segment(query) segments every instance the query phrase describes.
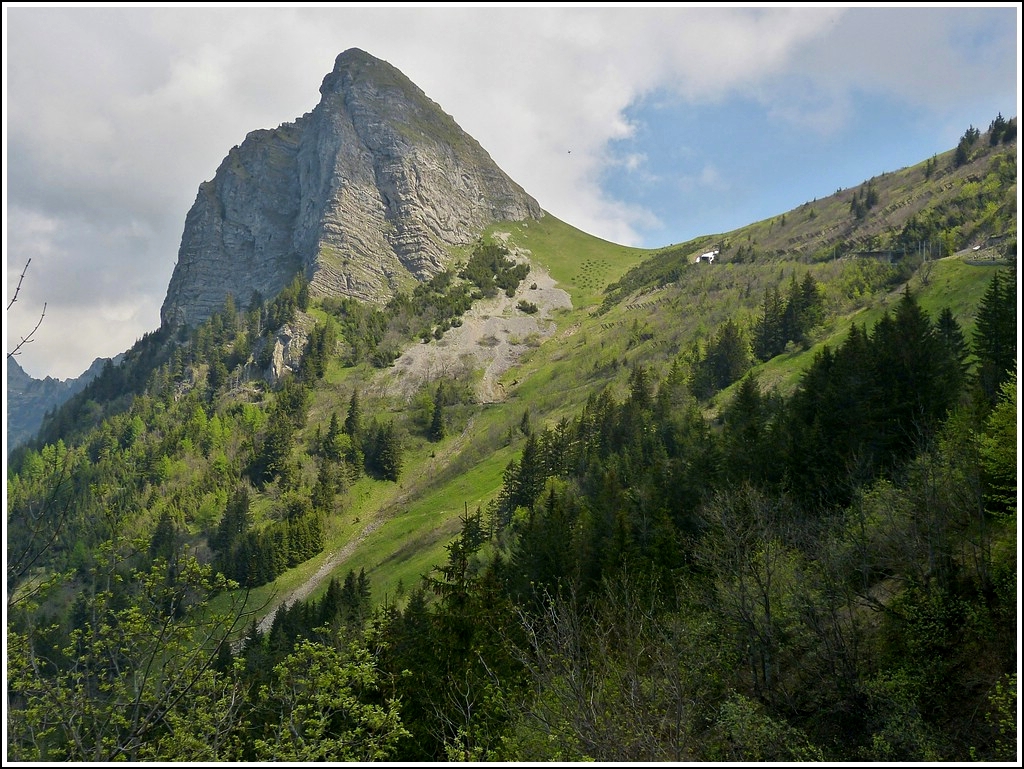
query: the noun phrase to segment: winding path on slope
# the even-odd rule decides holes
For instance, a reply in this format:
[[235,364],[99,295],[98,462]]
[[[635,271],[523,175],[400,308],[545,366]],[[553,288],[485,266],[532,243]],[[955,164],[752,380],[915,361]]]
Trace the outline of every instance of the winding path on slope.
[[[558,328],[551,315],[558,309],[571,309],[572,303],[568,293],[559,288],[546,270],[531,262],[531,271],[512,298],[501,293],[495,298],[476,303],[463,317],[462,326],[450,328],[438,342],[411,345],[391,368],[381,373],[382,387],[393,395],[410,397],[424,382],[433,381],[456,365],[468,365],[484,371],[476,395],[482,404],[504,400],[504,392],[499,380],[532,345],[527,342],[531,337],[540,340],[553,335]],[[353,539],[327,557],[313,575],[298,587],[271,601],[272,607],[257,625],[261,633],[268,634],[278,610],[308,597],[353,554],[362,542],[396,514],[410,497],[426,488],[434,480],[449,458],[467,443],[475,420],[474,416],[458,438],[446,442],[415,480],[372,514],[372,518]],[[516,308],[522,299],[538,306],[537,312],[528,314]],[[515,248],[513,252],[521,261],[529,261],[529,253]]]
[[354,538],[328,556],[312,576],[296,588],[286,593],[278,600],[271,599],[272,607],[258,623],[258,630],[265,635],[270,631],[277,612],[281,607],[289,607],[297,601],[305,600],[350,557],[364,540],[397,513],[410,497],[426,488],[437,476],[437,471],[446,464],[448,459],[466,444],[469,439],[475,420],[472,416],[461,434],[446,444],[429,462],[415,481],[401,489],[399,493],[375,511],[373,516]]

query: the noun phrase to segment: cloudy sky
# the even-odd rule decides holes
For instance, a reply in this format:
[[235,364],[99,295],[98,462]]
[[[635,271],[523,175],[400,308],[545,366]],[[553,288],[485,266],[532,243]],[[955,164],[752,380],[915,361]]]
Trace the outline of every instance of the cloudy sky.
[[733,229],[953,148],[969,125],[985,130],[996,115],[1018,116],[1020,85],[1020,4],[962,6],[794,7],[779,5],[680,7],[551,6],[397,7],[340,4],[300,7],[51,7],[4,4],[4,257],[7,302],[29,258],[29,273],[3,324],[7,351],[34,327],[46,302],[46,317],[17,360],[32,376],[77,377],[97,356],[114,356],[159,326],[159,311],[177,256],[184,220],[200,183],[211,178],[227,151],[253,130],[292,121],[317,105],[319,85],[340,52],[356,46],[397,66],[483,146],[503,169],[556,217],[610,241],[652,248]]

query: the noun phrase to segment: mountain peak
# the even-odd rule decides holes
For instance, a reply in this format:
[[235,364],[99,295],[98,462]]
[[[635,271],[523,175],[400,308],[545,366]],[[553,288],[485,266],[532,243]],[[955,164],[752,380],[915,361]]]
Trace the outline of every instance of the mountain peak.
[[344,51],[337,56],[335,62],[335,71],[356,62],[379,62],[380,60],[360,48],[353,47]]
[[406,81],[406,85],[413,85],[402,73],[386,61],[377,58],[359,48],[350,48],[337,56],[333,70],[324,77],[320,90],[321,94],[325,95],[343,88],[345,84],[355,80],[367,80],[382,76],[393,80],[396,76]]
[[277,294],[301,271],[309,281],[312,294],[350,296],[364,301],[383,302],[402,289],[440,273],[450,265],[454,249],[471,244],[491,222],[536,219],[544,215],[537,202],[503,172],[473,138],[397,68],[355,47],[340,54],[320,87],[321,101],[311,112],[274,130],[256,130],[229,152],[211,181],[203,183],[186,219],[179,255],[161,312],[164,325],[195,325],[220,309],[229,293],[243,307],[256,292],[268,300]]

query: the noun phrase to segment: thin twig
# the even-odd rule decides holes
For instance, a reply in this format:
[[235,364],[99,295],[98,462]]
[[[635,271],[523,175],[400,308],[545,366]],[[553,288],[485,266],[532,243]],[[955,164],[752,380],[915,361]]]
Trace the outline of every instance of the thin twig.
[[12,298],[7,306],[8,311],[16,301],[29,266],[31,262],[31,257],[26,262]]
[[[23,346],[31,342],[34,335],[40,327],[45,316],[46,308],[45,302],[40,317],[35,326],[27,336],[22,337],[18,344],[6,355],[10,359],[17,355]],[[17,300],[26,274],[31,261],[30,257],[26,262],[20,277],[13,296],[6,307],[8,312]]]

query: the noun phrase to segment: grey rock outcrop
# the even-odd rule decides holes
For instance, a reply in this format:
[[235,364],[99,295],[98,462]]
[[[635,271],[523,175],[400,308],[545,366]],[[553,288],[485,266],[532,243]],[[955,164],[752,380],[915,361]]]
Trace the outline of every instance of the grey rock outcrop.
[[450,264],[452,248],[472,243],[490,222],[538,219],[544,214],[535,200],[500,170],[487,153],[398,69],[355,48],[338,55],[335,67],[320,86],[321,101],[311,113],[275,129],[254,131],[228,153],[212,180],[202,184],[186,220],[178,258],[160,314],[164,325],[195,325],[221,308],[228,293],[244,308],[255,293],[271,299],[302,270],[314,295],[341,295],[374,302],[386,301],[397,290],[440,273]]

